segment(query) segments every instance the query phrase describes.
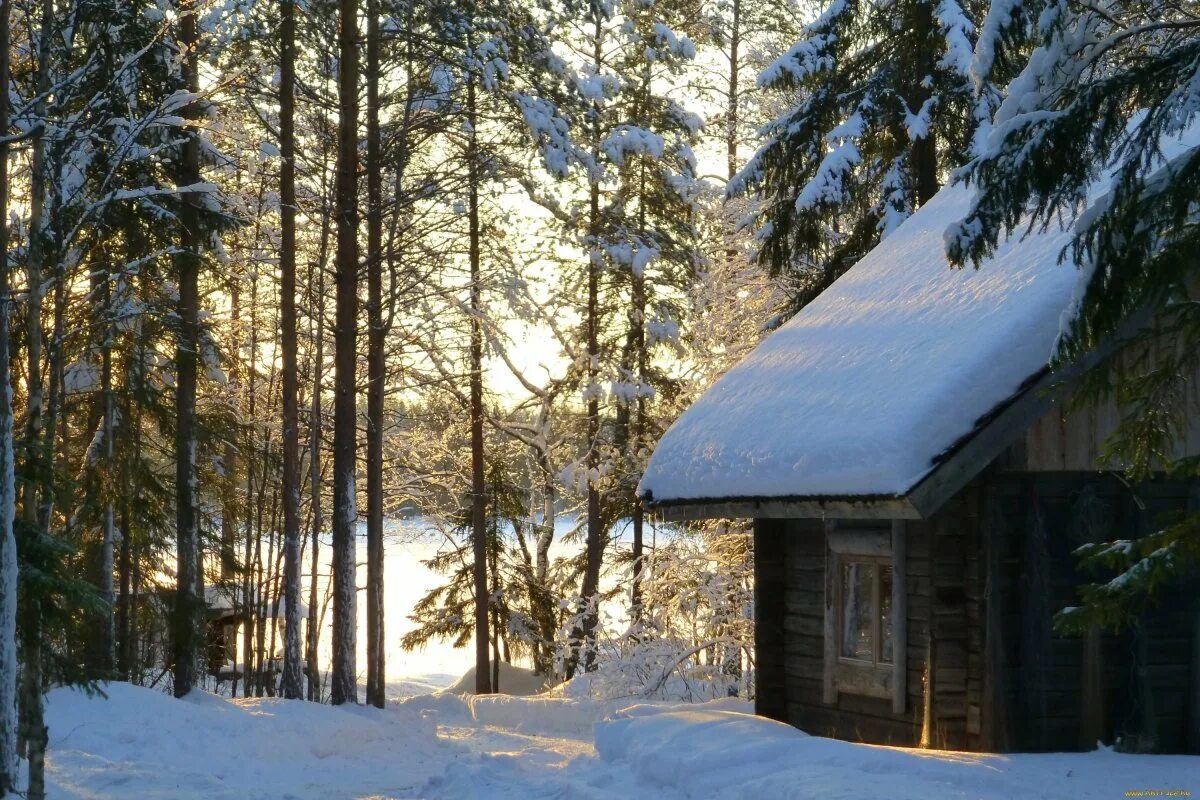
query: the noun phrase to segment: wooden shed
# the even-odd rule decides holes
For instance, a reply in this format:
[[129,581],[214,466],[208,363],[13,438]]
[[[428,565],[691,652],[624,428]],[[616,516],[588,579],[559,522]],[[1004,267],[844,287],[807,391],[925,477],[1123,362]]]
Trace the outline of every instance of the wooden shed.
[[[1196,483],[1156,479],[1132,486],[1119,471],[1097,469],[1100,446],[1120,416],[1113,406],[1065,412],[1073,370],[1051,371],[1049,363],[1082,281],[1079,269],[1059,260],[1070,235],[1053,229],[1012,238],[979,271],[952,271],[943,257],[943,230],[966,209],[967,190],[948,187],[717,383],[662,437],[639,489],[646,505],[671,520],[730,517],[754,519],[757,712],[816,734],[866,742],[985,751],[1091,750],[1099,741],[1141,751],[1200,752],[1200,593],[1195,582],[1166,589],[1158,606],[1127,631],[1063,638],[1052,627],[1053,613],[1076,602],[1081,575],[1072,551],[1085,542],[1130,538],[1200,503]],[[1200,437],[1190,432],[1180,452],[1200,454]],[[1200,403],[1192,395],[1187,406],[1200,421]]]

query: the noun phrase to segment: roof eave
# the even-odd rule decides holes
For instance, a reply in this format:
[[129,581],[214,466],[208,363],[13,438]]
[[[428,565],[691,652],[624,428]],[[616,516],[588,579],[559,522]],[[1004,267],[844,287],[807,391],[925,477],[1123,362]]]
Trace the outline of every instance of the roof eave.
[[975,426],[936,459],[930,471],[902,496],[872,495],[831,497],[803,496],[772,498],[723,498],[656,501],[651,497],[642,497],[645,507],[670,521],[734,518],[926,519],[930,517],[1015,442],[1058,401],[1060,389],[1069,385],[1149,324],[1154,316],[1143,308],[1129,317],[1111,338],[1073,362],[1053,370],[1048,366],[1030,376],[1016,392],[977,420]]
[[647,508],[669,521],[682,521],[729,518],[828,518],[851,519],[918,519],[921,515],[907,498],[890,496],[871,496],[849,497],[801,497],[701,499],[646,503]]
[[1015,441],[1042,415],[1050,409],[1055,401],[1051,387],[1078,373],[1083,365],[1077,364],[1057,373],[1045,369],[1031,377],[1020,390],[981,418],[974,429],[941,455],[931,471],[902,496],[877,495],[832,497],[724,498],[646,502],[646,507],[670,521],[680,521],[722,518],[827,518],[850,519],[924,519],[930,517]]
[[1048,367],[1030,376],[1018,391],[978,420],[973,430],[953,445],[938,459],[934,468],[905,495],[922,517],[929,517],[1021,437],[1031,426],[1060,400],[1063,390],[1148,325],[1153,318],[1150,312],[1144,309],[1131,315],[1120,327],[1115,335],[1074,361],[1053,370]]

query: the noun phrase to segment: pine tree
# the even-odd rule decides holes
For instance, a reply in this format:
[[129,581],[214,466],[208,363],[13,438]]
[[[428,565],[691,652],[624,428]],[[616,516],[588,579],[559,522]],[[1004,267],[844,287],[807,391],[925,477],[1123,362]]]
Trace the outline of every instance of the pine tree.
[[802,39],[758,76],[760,90],[779,93],[796,102],[762,130],[766,141],[728,188],[729,195],[759,194],[754,221],[760,245],[759,258],[789,282],[797,307],[818,294],[935,193],[949,170],[965,162],[977,126],[989,113],[990,88],[974,86],[971,76],[975,22],[982,16],[976,4],[951,0],[905,0],[884,4],[847,0],[832,0],[820,16],[805,28]]
[[368,290],[367,310],[368,314],[367,468],[367,671],[366,702],[382,709],[385,704],[386,650],[384,642],[384,553],[383,536],[384,514],[384,468],[383,453],[386,368],[382,286],[383,256],[383,208],[382,189],[383,169],[380,118],[380,84],[382,80],[380,8],[380,0],[367,0],[366,63],[367,100],[366,119],[367,244],[366,263]]
[[200,512],[197,395],[198,370],[204,349],[200,313],[199,281],[204,251],[212,246],[214,235],[226,224],[213,186],[202,183],[204,145],[199,127],[207,103],[200,99],[199,61],[201,56],[198,0],[180,0],[177,42],[181,67],[178,92],[187,99],[179,114],[191,125],[181,133],[176,164],[180,193],[177,211],[179,247],[174,259],[177,277],[178,299],[177,311],[175,455],[176,463],[176,589],[172,637],[175,696],[183,697],[197,684],[202,649],[203,571]]
[[[485,480],[485,462],[483,388],[483,360],[481,235],[479,201],[481,169],[478,135],[480,120],[477,105],[477,85],[480,77],[472,69],[466,76],[466,145],[468,208],[468,234],[470,339],[469,352],[469,400],[471,459],[471,509],[472,573],[474,594],[476,694],[487,694],[493,691],[489,661],[489,625],[490,595],[488,583],[486,527],[487,495]],[[473,62],[478,58],[474,52],[469,52],[468,59]],[[468,36],[469,48],[473,43],[473,36]]]
[[618,121],[601,145],[614,170],[615,191],[603,246],[609,260],[628,289],[626,331],[613,390],[617,400],[615,444],[622,464],[623,491],[632,529],[632,602],[635,617],[639,610],[639,580],[643,564],[643,509],[635,494],[644,461],[659,432],[649,405],[661,391],[670,391],[669,380],[654,361],[655,352],[676,339],[681,321],[682,303],[697,268],[696,200],[698,195],[696,160],[692,147],[702,127],[698,117],[656,89],[678,77],[696,54],[691,39],[677,34],[661,20],[671,6],[638,1],[623,6],[622,46],[613,64],[617,74],[623,76],[621,88],[610,108],[610,117]]
[[[1122,423],[1103,447],[1106,461],[1122,465],[1135,482],[1163,469],[1182,477],[1194,477],[1200,464],[1194,459],[1172,460],[1173,445],[1184,436],[1192,378],[1200,367],[1200,319],[1190,299],[1196,276],[1195,251],[1200,242],[1193,211],[1200,188],[1200,151],[1193,131],[1200,108],[1197,87],[1200,23],[1190,11],[1168,2],[1121,2],[1100,10],[1055,0],[1023,9],[1013,19],[1037,18],[1036,27],[992,25],[979,64],[1012,59],[1029,38],[1038,44],[997,113],[992,131],[960,176],[978,190],[964,218],[947,232],[947,252],[953,263],[981,265],[1006,234],[1074,218],[1073,239],[1064,254],[1086,272],[1086,286],[1056,356],[1060,364],[1090,360],[1075,397],[1081,404],[1113,397],[1124,409]],[[1113,627],[1131,622],[1153,601],[1158,587],[1189,577],[1200,562],[1200,516],[1192,515],[1144,536],[1118,542],[1092,544],[1080,549],[1084,566],[1117,577],[1083,587],[1083,603],[1058,618],[1063,627],[1082,631],[1095,624]]]
[[302,681],[300,651],[300,487],[299,432],[296,297],[296,229],[295,150],[295,6],[293,0],[281,0],[280,41],[281,78],[280,83],[280,203],[281,225],[280,260],[280,333],[282,356],[282,480],[285,620],[284,629],[284,658],[281,689],[286,699],[302,698]]
[[358,271],[358,87],[359,81],[358,0],[339,0],[338,87],[339,111],[336,204],[337,228],[334,439],[333,556],[334,609],[333,644],[330,698],[333,704],[357,703],[356,636],[356,541],[357,379]]

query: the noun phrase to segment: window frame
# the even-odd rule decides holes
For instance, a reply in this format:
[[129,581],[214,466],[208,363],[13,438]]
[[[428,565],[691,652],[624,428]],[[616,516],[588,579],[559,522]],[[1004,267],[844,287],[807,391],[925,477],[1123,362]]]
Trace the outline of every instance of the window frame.
[[[828,704],[836,704],[840,693],[891,700],[894,713],[903,713],[906,708],[907,607],[905,570],[906,546],[903,520],[893,520],[890,528],[841,527],[832,521],[826,521],[826,543],[823,700]],[[844,616],[842,566],[847,563],[872,564],[872,661],[842,655]],[[891,612],[892,616],[892,662],[882,662],[882,575],[881,566],[890,566],[892,570]]]
[[[882,567],[892,568],[891,557],[857,555],[850,553],[838,553],[837,558],[837,567],[834,573],[835,592],[834,607],[836,614],[836,651],[839,662],[876,667],[892,667],[895,656],[895,645],[893,637],[893,661],[882,661],[883,638],[882,603]],[[872,654],[870,660],[844,655],[846,624],[846,616],[844,568],[849,564],[859,564],[871,567]],[[895,622],[893,613],[893,627]]]

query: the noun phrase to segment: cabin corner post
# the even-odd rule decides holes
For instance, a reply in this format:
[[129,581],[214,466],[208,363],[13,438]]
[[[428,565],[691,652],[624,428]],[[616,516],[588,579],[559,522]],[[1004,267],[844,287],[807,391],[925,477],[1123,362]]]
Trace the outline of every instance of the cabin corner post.
[[902,714],[906,711],[907,691],[907,622],[908,607],[906,525],[904,520],[892,520],[892,562],[893,576],[892,593],[893,665],[894,669],[892,707],[893,713]]
[[[1200,597],[1193,604],[1190,665],[1189,676],[1186,742],[1187,751],[1193,754],[1200,754]],[[1189,513],[1197,513],[1200,509],[1200,482],[1193,481],[1188,491],[1187,506]]]
[[1002,505],[997,485],[990,481],[983,495],[983,510],[980,517],[984,555],[983,597],[984,603],[984,666],[982,709],[983,725],[980,749],[991,752],[1005,752],[1010,748],[1005,685],[1006,667],[1005,648],[1003,636],[1003,610],[1006,598],[1003,564],[1006,531]]
[[836,565],[831,548],[831,536],[836,528],[835,520],[824,520],[824,551],[825,558],[823,603],[824,607],[822,639],[823,643],[822,700],[826,705],[835,705],[837,701],[837,687],[835,681],[837,654],[836,608],[835,573]]
[[787,540],[786,525],[783,520],[756,518],[753,525],[754,566],[755,654],[756,680],[755,711],[757,715],[788,723],[788,684],[786,675],[784,618],[786,614],[785,593],[787,562]]
[[1193,754],[1200,754],[1200,600],[1196,601],[1193,612],[1192,647],[1191,655],[1187,740],[1187,750]]

